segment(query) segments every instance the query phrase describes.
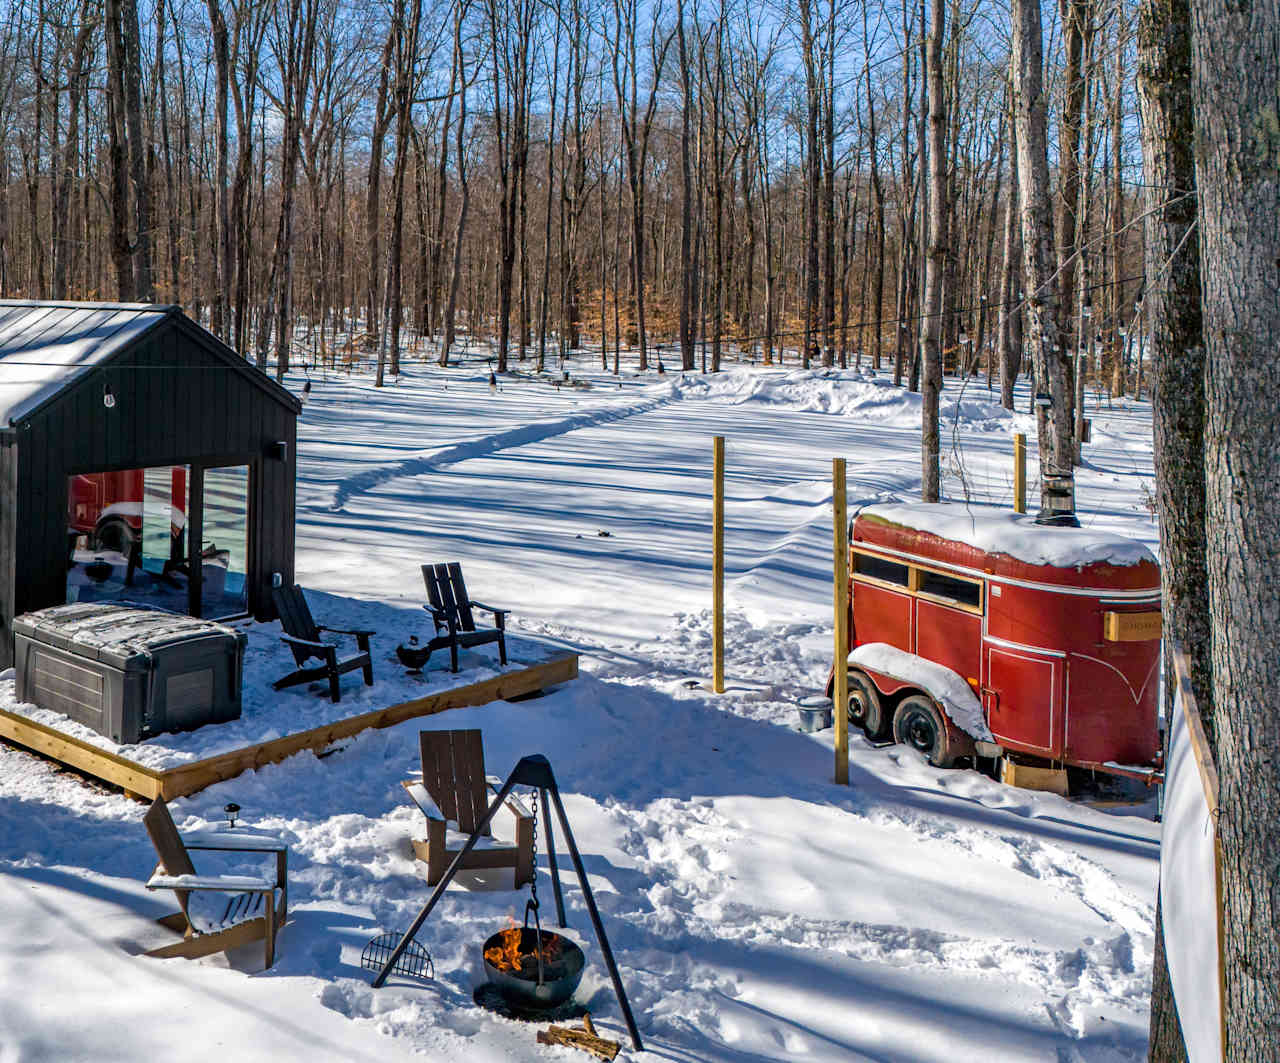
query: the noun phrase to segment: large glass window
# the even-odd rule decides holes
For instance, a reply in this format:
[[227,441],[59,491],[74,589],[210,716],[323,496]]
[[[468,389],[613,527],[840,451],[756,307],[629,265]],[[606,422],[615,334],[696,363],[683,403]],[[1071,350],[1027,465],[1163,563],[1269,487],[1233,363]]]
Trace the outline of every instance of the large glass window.
[[202,614],[208,618],[224,617],[247,612],[248,521],[249,469],[247,465],[206,469],[203,476],[202,589]]
[[189,523],[191,486],[203,481],[199,560],[200,612],[210,619],[247,613],[249,465],[203,469],[203,476],[192,476],[188,465],[74,475],[68,479],[68,553],[66,601],[129,601],[182,613],[189,611],[191,570],[189,542],[196,531]]
[[68,602],[127,599],[185,613],[188,604],[186,533],[189,476],[187,466],[158,467],[71,476],[68,485],[68,568],[65,597]]

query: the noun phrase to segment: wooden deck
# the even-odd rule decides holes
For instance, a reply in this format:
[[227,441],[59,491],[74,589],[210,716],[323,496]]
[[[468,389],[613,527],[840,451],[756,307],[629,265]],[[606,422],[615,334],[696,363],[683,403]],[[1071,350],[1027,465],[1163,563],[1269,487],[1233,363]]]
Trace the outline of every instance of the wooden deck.
[[[91,776],[123,788],[128,795],[147,800],[161,797],[167,800],[192,794],[216,783],[307,750],[321,751],[335,742],[371,728],[383,728],[450,709],[515,698],[577,677],[578,655],[567,654],[485,680],[350,717],[340,717],[327,724],[162,771],[151,769],[56,729],[5,710],[0,710],[0,736]],[[334,705],[335,713],[341,713],[341,705]]]

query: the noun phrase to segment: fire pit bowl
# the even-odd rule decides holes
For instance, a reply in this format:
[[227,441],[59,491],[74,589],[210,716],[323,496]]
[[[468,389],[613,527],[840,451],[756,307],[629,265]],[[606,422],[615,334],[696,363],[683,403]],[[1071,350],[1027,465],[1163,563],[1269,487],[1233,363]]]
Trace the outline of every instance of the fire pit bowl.
[[[494,933],[484,944],[484,969],[491,982],[511,1006],[526,1009],[551,1009],[567,1001],[578,988],[585,966],[585,956],[580,947],[566,937],[549,931],[541,931],[543,951],[543,981],[539,985],[536,953],[537,929],[516,927]],[[499,963],[492,962],[494,957],[499,958]]]

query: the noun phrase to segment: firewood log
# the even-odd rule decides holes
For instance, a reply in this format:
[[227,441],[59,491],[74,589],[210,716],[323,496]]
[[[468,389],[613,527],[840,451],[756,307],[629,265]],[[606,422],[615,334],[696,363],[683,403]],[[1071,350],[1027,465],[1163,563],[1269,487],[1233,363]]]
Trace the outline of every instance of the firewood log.
[[612,1061],[618,1054],[621,1048],[619,1043],[598,1037],[585,1029],[573,1029],[554,1025],[543,1031],[537,1033],[537,1043],[566,1045],[577,1048],[605,1061]]

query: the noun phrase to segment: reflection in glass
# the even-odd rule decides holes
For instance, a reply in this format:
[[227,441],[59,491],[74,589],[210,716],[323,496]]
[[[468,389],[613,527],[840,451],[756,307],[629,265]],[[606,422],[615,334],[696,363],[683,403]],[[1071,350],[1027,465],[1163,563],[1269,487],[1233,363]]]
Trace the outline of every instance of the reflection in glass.
[[65,598],[69,602],[130,600],[180,612],[187,612],[187,571],[185,543],[188,473],[187,466],[164,466],[142,469],[75,475],[68,479],[68,567]]
[[225,617],[247,612],[248,515],[249,473],[247,465],[208,469],[204,472],[202,566],[203,573],[202,614],[207,618]]

